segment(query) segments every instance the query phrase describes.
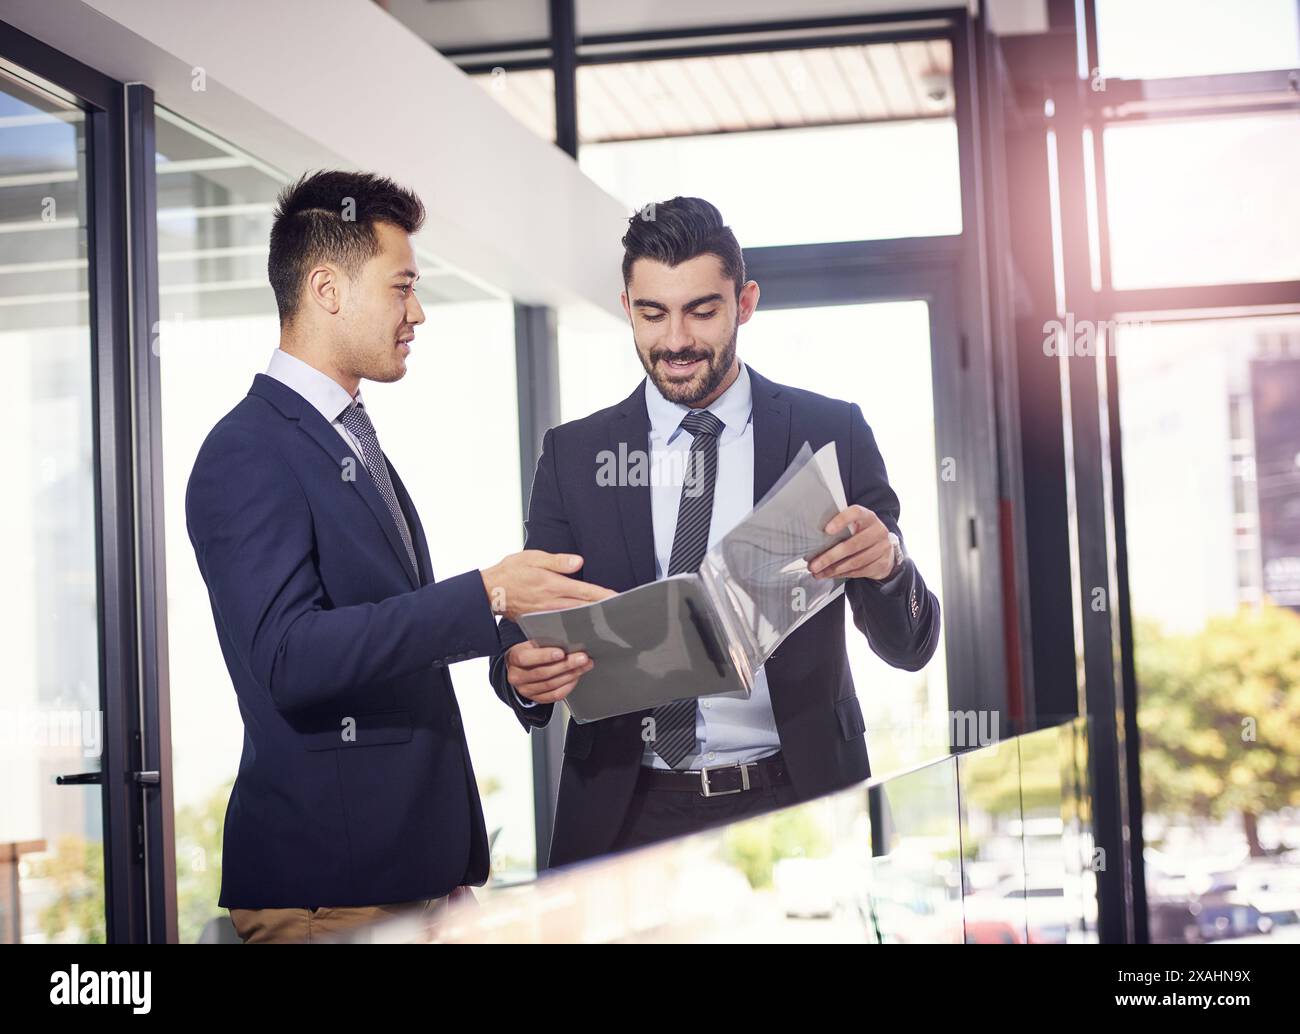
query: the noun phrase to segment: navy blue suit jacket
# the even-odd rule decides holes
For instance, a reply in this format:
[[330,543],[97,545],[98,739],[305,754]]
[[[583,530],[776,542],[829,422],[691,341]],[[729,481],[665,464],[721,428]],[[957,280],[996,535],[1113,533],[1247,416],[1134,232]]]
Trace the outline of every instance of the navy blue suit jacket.
[[[936,652],[940,623],[939,603],[909,558],[905,574],[888,588],[860,578],[847,581],[846,592],[791,634],[764,665],[784,759],[799,798],[815,797],[869,777],[864,719],[851,676],[845,645],[845,598],[851,606],[855,624],[876,654],[895,667],[919,671]],[[621,592],[654,580],[655,564],[650,485],[600,486],[596,477],[601,451],[648,451],[649,419],[642,382],[623,403],[547,431],[530,498],[526,548],[583,555],[580,578]],[[771,382],[749,367],[753,393],[754,501],[761,500],[806,441],[816,450],[833,440],[848,501],[870,508],[888,528],[898,534],[899,500],[888,483],[885,464],[858,405]],[[611,849],[626,816],[642,760],[641,722],[647,711],[588,723],[568,725],[549,863],[555,866],[595,856]],[[504,651],[526,638],[515,623],[501,622],[501,652],[494,657],[490,675],[496,692],[515,712],[525,729],[548,723],[555,705],[520,706],[506,681]]]
[[198,455],[185,496],[188,530],[209,595],[222,651],[235,689],[245,730],[242,754],[225,821],[220,906],[242,908],[376,905],[439,897],[461,884],[483,884],[489,871],[488,845],[477,787],[447,664],[498,650],[496,624],[478,570],[434,583],[426,540],[414,505],[390,463],[391,479],[409,525],[420,566],[419,578],[412,570],[396,526],[371,477],[333,426],[300,394],[260,373],[245,398],[212,429]]

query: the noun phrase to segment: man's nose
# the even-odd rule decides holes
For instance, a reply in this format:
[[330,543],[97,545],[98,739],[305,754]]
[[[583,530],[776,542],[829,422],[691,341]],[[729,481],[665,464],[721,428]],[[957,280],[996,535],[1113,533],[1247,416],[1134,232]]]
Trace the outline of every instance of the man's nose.
[[407,322],[413,325],[417,325],[422,324],[425,320],[425,314],[419,300],[412,294],[409,299],[407,307],[406,316]]
[[666,347],[673,351],[679,351],[694,347],[695,342],[686,319],[679,318],[673,320],[670,324]]

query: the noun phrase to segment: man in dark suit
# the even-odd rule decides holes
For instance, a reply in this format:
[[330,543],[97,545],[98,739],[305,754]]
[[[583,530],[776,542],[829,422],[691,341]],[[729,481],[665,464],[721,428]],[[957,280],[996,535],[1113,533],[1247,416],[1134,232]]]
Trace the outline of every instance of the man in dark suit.
[[[815,449],[834,441],[849,506],[829,523],[827,533],[853,532],[809,564],[816,576],[846,579],[846,592],[792,633],[760,670],[750,699],[690,698],[648,711],[582,724],[568,723],[549,864],[563,864],[689,832],[827,793],[869,776],[865,726],[846,656],[844,600],[849,600],[855,624],[879,656],[895,667],[918,671],[935,653],[940,625],[939,604],[902,548],[898,502],[871,431],[857,405],[770,382],[736,357],[738,330],[758,305],[759,285],[745,279],[741,248],[715,207],[698,198],[674,198],[631,218],[624,242],[622,301],[647,378],[620,404],[547,431],[533,484],[527,527],[527,547],[583,554],[582,577],[619,591],[698,567],[706,549],[737,524],[770,488],[806,441]],[[527,728],[544,724],[592,663],[529,643],[515,623],[505,619],[491,671],[494,688]],[[689,471],[677,485],[665,478],[623,477],[613,486],[596,474],[610,455],[646,460],[644,469]]]
[[388,180],[367,174],[325,172],[301,179],[281,195],[272,230],[268,268],[280,315],[281,337],[266,374],[257,374],[246,397],[215,425],[198,453],[186,495],[187,523],[246,730],[242,757],[226,814],[220,899],[244,941],[311,941],[399,912],[433,914],[454,892],[486,881],[489,859],[483,814],[447,665],[499,650],[495,613],[509,616],[603,598],[608,592],[572,578],[581,558],[527,551],[435,583],[422,524],[397,472],[386,460],[359,389],[361,379],[389,382],[402,378],[422,309],[413,291],[419,275],[410,238],[425,217],[419,198]]

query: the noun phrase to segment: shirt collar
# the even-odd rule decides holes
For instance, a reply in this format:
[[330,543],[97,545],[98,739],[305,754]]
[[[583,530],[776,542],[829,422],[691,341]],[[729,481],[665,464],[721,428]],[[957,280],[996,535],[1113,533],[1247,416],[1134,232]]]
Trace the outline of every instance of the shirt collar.
[[[354,398],[332,378],[297,357],[277,347],[265,373],[284,384],[308,401],[330,423],[335,422],[344,411],[352,406]],[[359,388],[354,400],[359,405],[363,404]]]
[[[725,424],[719,439],[720,444],[734,439],[744,432],[752,414],[752,387],[747,367],[741,362],[738,377],[707,409]],[[661,394],[651,378],[646,376],[645,394],[652,434],[666,443],[671,442],[680,430],[681,421],[693,408],[670,401]]]

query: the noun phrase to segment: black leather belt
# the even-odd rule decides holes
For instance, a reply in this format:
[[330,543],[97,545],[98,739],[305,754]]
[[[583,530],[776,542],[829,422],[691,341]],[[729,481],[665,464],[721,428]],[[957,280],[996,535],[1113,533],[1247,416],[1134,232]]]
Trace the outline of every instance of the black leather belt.
[[790,785],[790,779],[782,756],[779,752],[771,756],[743,764],[734,763],[695,770],[670,771],[643,766],[638,778],[637,790],[660,790],[692,792],[708,797],[739,793],[751,790]]

